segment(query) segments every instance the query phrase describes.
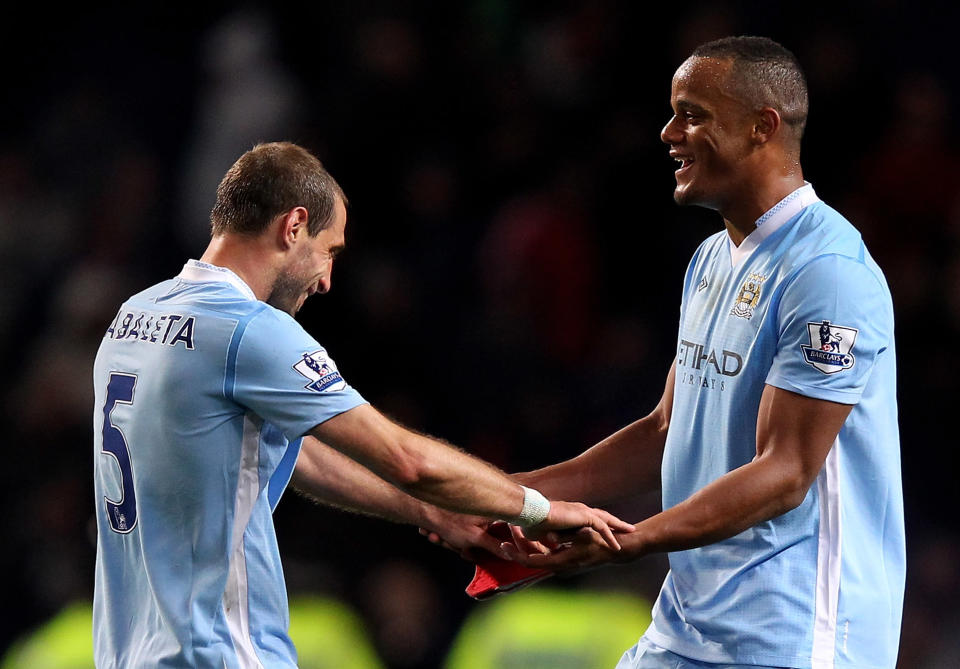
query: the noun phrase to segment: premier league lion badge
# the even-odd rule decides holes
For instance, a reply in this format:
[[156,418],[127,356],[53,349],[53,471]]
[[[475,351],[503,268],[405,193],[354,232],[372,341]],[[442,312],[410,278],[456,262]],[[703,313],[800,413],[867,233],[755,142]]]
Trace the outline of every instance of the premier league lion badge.
[[810,345],[801,345],[806,362],[826,374],[831,374],[852,368],[856,362],[852,351],[858,332],[855,328],[834,325],[826,320],[819,323],[807,323]]
[[319,350],[312,353],[304,353],[299,361],[292,367],[311,382],[304,387],[308,389],[317,392],[342,390],[346,384],[337,370],[333,361],[327,358],[325,350]]

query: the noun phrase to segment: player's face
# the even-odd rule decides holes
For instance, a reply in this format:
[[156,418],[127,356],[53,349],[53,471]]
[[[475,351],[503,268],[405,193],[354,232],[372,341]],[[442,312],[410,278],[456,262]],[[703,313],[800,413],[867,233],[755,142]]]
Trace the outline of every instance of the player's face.
[[671,104],[674,114],[661,132],[661,140],[670,146],[670,154],[681,164],[675,173],[676,183],[674,198],[680,205],[699,205],[723,212],[729,202],[738,197],[738,193],[746,184],[743,162],[750,149],[751,117],[746,106],[727,91],[725,81],[732,62],[708,58],[690,58],[679,67],[672,81]]
[[345,246],[345,238],[346,212],[344,204],[338,199],[335,205],[334,220],[328,227],[312,238],[307,233],[294,248],[291,261],[285,271],[278,276],[270,296],[266,301],[273,306],[293,315],[300,309],[307,298],[316,293],[327,293],[331,287],[333,265],[335,258]]

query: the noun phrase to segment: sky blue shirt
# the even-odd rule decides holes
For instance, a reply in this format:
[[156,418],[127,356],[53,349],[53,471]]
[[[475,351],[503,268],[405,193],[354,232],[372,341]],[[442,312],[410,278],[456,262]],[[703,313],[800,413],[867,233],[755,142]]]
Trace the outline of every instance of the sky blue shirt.
[[315,425],[365,402],[344,380],[324,349],[290,316],[256,299],[249,287],[229,270],[190,260],[178,277],[154,286],[126,300],[106,331],[95,362],[94,467],[98,537],[94,613],[95,657],[99,668],[176,667],[257,668],[296,667],[296,655],[289,638],[286,592],[271,514],[292,473],[303,435]]
[[900,472],[892,302],[885,280],[853,225],[817,198],[809,183],[785,198],[757,221],[757,228],[737,248],[723,231],[706,239],[693,256],[685,276],[678,337],[673,411],[662,466],[663,508],[671,508],[726,473],[750,462],[756,454],[756,426],[761,395],[767,384],[813,398],[854,405],[818,476],[799,507],[726,540],[705,547],[669,554],[670,569],[654,609],[654,619],[645,636],[656,644],[693,659],[717,663],[824,668],[894,668],[897,655],[905,573],[904,522]]

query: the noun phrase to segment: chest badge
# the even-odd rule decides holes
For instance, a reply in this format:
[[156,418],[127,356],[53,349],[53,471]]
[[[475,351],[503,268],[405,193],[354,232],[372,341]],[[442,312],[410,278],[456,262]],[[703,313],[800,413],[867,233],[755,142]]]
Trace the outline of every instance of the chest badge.
[[762,285],[767,278],[765,275],[751,273],[743,283],[732,310],[731,315],[749,320],[752,317],[760,299]]

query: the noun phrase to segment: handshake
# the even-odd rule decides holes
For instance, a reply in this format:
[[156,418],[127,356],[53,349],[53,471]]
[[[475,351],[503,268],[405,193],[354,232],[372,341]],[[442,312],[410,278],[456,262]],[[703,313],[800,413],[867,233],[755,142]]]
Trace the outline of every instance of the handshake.
[[613,562],[625,562],[637,556],[632,543],[624,547],[624,539],[634,532],[634,526],[602,510],[591,508],[579,503],[551,502],[549,515],[536,524],[523,527],[477,516],[467,516],[432,507],[425,512],[425,522],[419,532],[433,542],[456,552],[475,565],[475,575],[464,591],[476,600],[487,599],[501,593],[511,592],[541,581],[559,572],[572,572]]

